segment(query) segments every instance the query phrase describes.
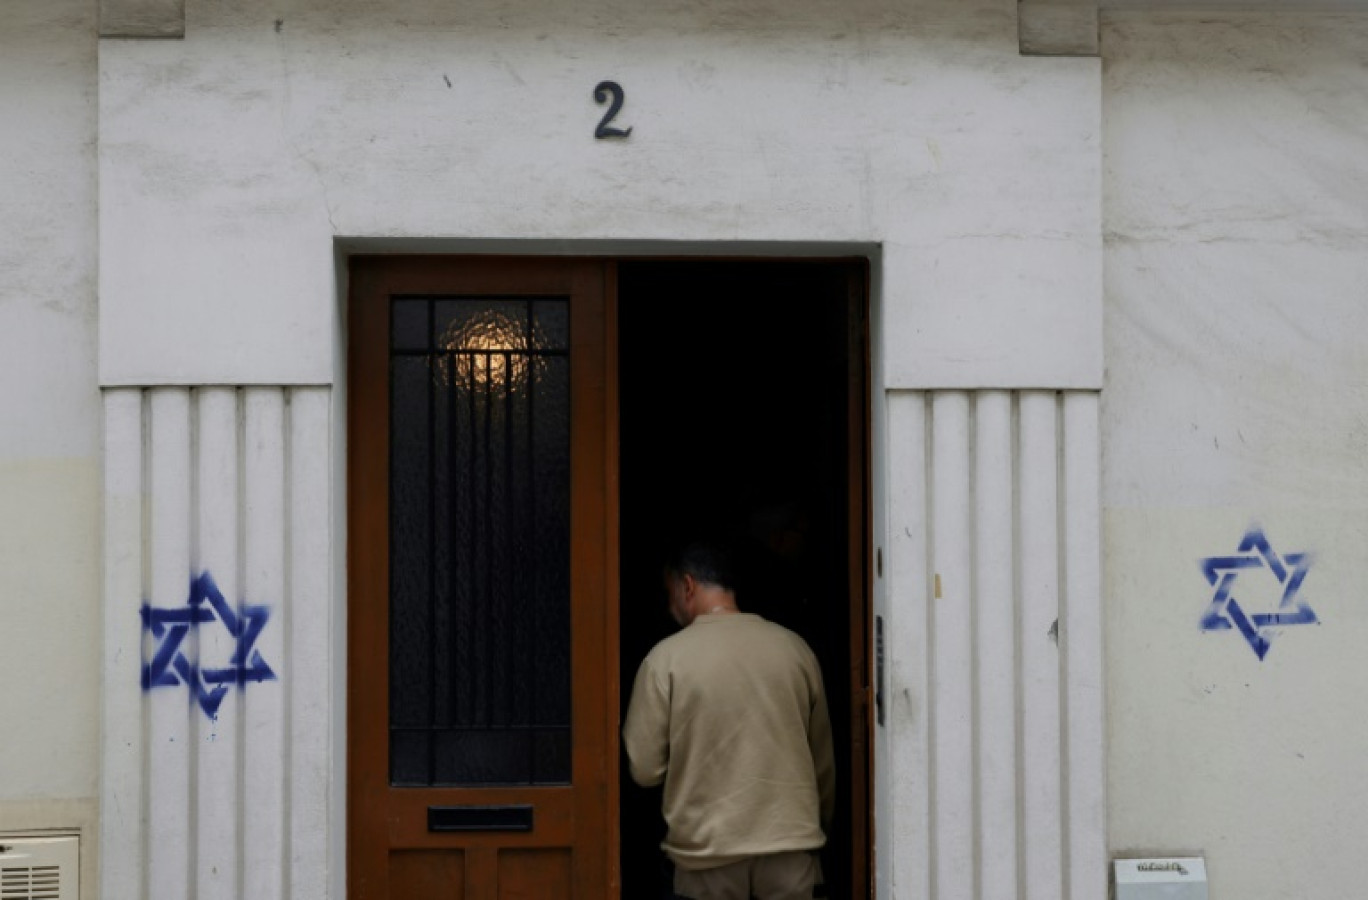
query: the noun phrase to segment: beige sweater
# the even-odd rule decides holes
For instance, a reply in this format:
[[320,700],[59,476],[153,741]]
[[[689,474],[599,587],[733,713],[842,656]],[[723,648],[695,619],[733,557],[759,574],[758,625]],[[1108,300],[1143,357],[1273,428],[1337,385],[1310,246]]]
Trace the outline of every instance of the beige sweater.
[[643,661],[637,675],[622,734],[635,781],[647,787],[664,781],[663,813],[669,828],[663,848],[680,868],[703,869],[726,864],[748,856],[822,847],[834,809],[835,779],[830,725],[819,665],[808,646],[798,635],[751,613],[700,615],[691,625],[656,645]]

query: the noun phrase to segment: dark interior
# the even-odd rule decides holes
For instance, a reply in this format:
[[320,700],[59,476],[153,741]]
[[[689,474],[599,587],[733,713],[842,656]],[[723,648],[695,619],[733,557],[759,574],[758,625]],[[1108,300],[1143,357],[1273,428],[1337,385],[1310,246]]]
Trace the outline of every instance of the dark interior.
[[[853,823],[850,782],[851,724],[851,603],[848,573],[848,400],[851,315],[862,299],[851,296],[852,263],[808,262],[623,261],[619,268],[621,539],[621,703],[625,713],[636,668],[650,646],[676,629],[667,612],[660,565],[667,548],[677,540],[704,535],[724,540],[736,548],[741,576],[739,606],[793,629],[805,638],[821,661],[833,724],[838,770],[837,822],[822,858],[830,897],[847,897],[852,881],[852,843]],[[624,900],[671,896],[659,843],[664,834],[659,789],[645,790],[632,783],[622,760],[621,855]]]

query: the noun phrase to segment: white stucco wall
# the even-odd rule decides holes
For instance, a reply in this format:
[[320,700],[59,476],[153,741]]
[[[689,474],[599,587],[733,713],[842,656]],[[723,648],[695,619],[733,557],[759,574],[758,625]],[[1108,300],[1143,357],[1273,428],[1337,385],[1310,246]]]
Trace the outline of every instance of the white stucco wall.
[[0,466],[0,686],[0,833],[52,829],[82,830],[85,896],[92,896],[96,858],[93,838],[99,753],[98,658],[99,636],[99,397],[96,380],[95,39],[94,4],[78,0],[23,0],[5,5],[0,33],[0,268]]
[[33,2],[7,3],[0,38],[0,252],[0,408],[0,596],[3,600],[0,652],[0,716],[6,736],[0,743],[0,806],[9,799],[93,797],[97,770],[98,712],[95,675],[99,628],[99,400],[95,368],[95,13],[89,2]]
[[[1362,841],[1368,798],[1368,721],[1361,715],[1360,686],[1368,677],[1368,608],[1360,601],[1368,564],[1368,352],[1368,166],[1368,18],[1353,15],[1181,14],[1126,13],[1108,16],[1103,28],[1107,382],[1103,396],[1104,486],[1110,730],[1109,840],[1114,854],[1195,852],[1208,856],[1212,900],[1339,899],[1363,894]],[[1278,554],[1314,553],[1301,593],[1322,624],[1284,627],[1262,661],[1235,631],[1201,631],[1198,622],[1214,591],[1198,568],[1201,557],[1231,556],[1251,523],[1258,523]],[[1240,571],[1235,594],[1252,606],[1277,605],[1280,586],[1266,568]]]
[[[329,339],[336,311],[332,238],[853,242],[884,247],[888,382],[901,386],[1097,386],[1100,382],[1100,194],[1097,60],[1019,57],[1013,0],[830,3],[733,0],[671,5],[620,3],[297,2],[188,5],[185,41],[102,41],[100,54],[101,376],[104,383],[330,383],[339,369]],[[591,134],[603,111],[590,96],[601,79],[617,79],[627,95],[616,125],[635,129],[626,142],[595,141]]]

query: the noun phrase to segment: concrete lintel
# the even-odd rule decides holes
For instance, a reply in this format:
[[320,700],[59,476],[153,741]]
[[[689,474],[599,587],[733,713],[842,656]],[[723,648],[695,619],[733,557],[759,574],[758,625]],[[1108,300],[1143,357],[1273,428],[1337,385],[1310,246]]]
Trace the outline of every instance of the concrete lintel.
[[185,15],[184,0],[100,0],[100,38],[183,38],[185,30]]
[[1095,56],[1099,55],[1098,8],[1097,0],[1018,0],[1019,51],[1023,55],[1060,56]]

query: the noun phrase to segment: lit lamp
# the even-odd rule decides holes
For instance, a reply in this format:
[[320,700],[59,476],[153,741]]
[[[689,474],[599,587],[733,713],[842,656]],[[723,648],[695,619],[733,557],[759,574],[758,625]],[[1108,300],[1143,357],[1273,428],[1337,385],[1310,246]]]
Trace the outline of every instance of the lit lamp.
[[443,384],[501,388],[513,392],[525,387],[533,361],[529,329],[525,315],[510,315],[506,310],[484,306],[452,319],[438,339],[437,350],[446,352],[440,357],[435,375]]

